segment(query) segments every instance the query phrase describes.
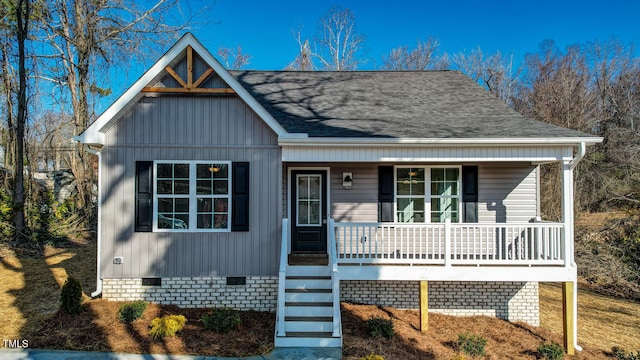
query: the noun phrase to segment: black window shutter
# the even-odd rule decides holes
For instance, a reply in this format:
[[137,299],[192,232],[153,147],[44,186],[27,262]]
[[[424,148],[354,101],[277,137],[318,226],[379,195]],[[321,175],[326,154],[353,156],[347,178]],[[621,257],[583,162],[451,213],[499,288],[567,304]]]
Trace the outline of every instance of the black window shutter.
[[135,232],[152,232],[153,204],[153,161],[136,161],[136,178],[135,201]]
[[463,221],[469,223],[474,223],[478,222],[478,166],[462,166],[462,190],[463,188],[462,196],[463,208],[462,206],[463,214]]
[[394,166],[379,166],[378,171],[378,179],[379,191],[378,195],[379,205],[379,209],[378,213],[380,222],[394,222],[394,186],[393,182],[394,178]]
[[249,231],[249,162],[234,162],[232,165],[232,217],[231,231]]

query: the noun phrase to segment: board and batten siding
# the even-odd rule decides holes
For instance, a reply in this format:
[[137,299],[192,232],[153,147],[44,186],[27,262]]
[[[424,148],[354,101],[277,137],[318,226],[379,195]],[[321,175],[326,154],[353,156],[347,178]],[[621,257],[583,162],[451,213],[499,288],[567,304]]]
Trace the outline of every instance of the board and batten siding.
[[[102,150],[102,255],[100,261],[103,278],[150,277],[248,276],[277,274],[280,242],[281,206],[278,190],[282,180],[280,161],[281,155],[276,136],[251,109],[235,96],[209,97],[165,96],[144,98],[106,133],[107,143]],[[200,160],[245,161],[250,162],[250,231],[217,233],[204,232],[182,233],[134,232],[135,162],[151,160]],[[112,259],[117,256],[123,256],[123,265],[114,265]]]

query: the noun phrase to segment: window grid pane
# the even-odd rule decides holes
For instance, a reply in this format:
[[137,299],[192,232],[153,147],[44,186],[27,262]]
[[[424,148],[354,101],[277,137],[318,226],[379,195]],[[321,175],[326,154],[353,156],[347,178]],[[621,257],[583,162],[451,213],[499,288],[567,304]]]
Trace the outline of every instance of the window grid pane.
[[321,177],[316,175],[297,175],[297,202],[297,225],[321,225]]
[[444,222],[447,218],[454,222],[459,222],[459,200],[460,196],[459,191],[460,172],[458,168],[432,168],[431,173],[432,177],[431,182],[431,222]]
[[229,204],[229,165],[224,163],[207,162],[173,163],[156,163],[156,198],[157,229],[182,230],[228,230]]
[[425,168],[397,168],[396,177],[396,189],[397,207],[396,216],[398,222],[425,222]]

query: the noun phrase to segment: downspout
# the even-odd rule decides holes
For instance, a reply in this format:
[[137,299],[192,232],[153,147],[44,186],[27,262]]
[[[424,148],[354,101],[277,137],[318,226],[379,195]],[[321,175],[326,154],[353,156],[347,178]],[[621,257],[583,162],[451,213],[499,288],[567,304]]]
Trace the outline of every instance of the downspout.
[[570,163],[570,170],[574,170],[578,163],[583,159],[586,152],[586,144],[585,142],[581,142],[578,146],[577,153],[574,158]]
[[96,291],[92,292],[90,297],[94,298],[102,294],[102,290],[101,267],[100,268],[101,254],[101,223],[102,201],[102,186],[101,182],[102,176],[102,161],[101,151],[90,148],[90,146],[86,145],[85,146],[86,151],[97,156],[98,158],[98,182],[97,205],[98,212],[97,215],[97,258],[96,265],[97,269],[96,274]]
[[[578,305],[577,296],[578,288],[577,277],[574,281],[573,287],[575,292],[573,296],[573,326],[574,330],[573,339],[574,348],[578,351],[583,351],[582,347],[578,343],[578,326],[577,322],[578,312]],[[576,155],[573,159],[569,164],[569,166],[572,171],[576,168],[578,164],[584,157],[586,153],[586,142],[581,142],[578,146]],[[575,253],[574,238],[574,242],[572,242],[572,253],[576,254]],[[577,265],[575,262],[575,255],[572,264],[577,270]]]

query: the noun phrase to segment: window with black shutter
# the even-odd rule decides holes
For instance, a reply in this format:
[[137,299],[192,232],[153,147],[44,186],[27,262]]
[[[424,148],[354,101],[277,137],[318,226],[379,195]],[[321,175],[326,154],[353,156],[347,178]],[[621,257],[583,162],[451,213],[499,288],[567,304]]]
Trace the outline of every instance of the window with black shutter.
[[135,231],[142,232],[156,231],[161,232],[212,232],[249,231],[249,162],[209,161],[136,161]]

